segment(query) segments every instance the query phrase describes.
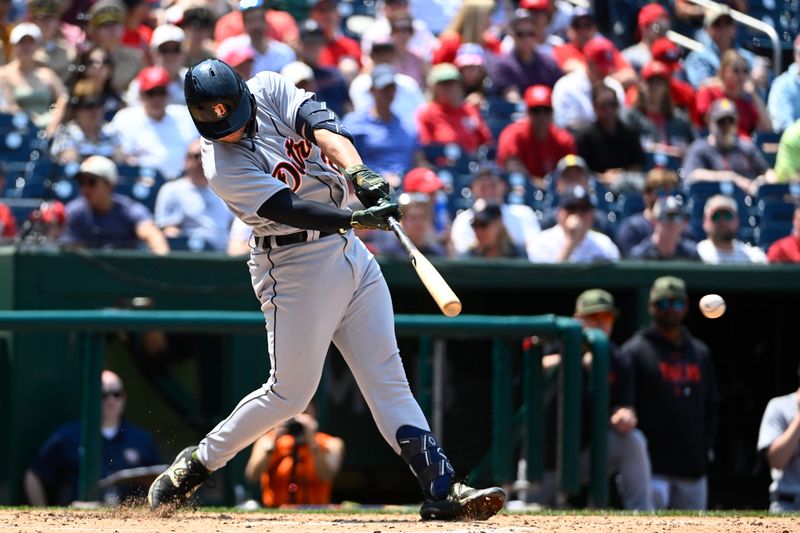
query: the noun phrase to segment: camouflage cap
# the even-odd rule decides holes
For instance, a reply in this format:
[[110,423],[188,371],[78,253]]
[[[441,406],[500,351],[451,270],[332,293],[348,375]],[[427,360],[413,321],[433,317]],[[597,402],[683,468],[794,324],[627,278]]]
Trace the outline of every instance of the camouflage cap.
[[685,282],[681,279],[673,276],[665,276],[656,279],[651,288],[648,302],[653,303],[659,300],[670,298],[680,298],[686,300],[688,296]]
[[580,317],[602,312],[608,312],[616,315],[618,312],[616,308],[613,296],[607,291],[600,289],[589,289],[580,294],[576,300],[574,316]]

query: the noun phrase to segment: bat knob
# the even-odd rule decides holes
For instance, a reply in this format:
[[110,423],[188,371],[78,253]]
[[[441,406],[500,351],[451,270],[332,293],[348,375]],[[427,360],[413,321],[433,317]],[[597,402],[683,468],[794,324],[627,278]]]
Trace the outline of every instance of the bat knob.
[[455,302],[450,302],[444,305],[442,310],[445,315],[449,317],[454,317],[460,314],[462,309],[462,305],[460,301],[453,301]]

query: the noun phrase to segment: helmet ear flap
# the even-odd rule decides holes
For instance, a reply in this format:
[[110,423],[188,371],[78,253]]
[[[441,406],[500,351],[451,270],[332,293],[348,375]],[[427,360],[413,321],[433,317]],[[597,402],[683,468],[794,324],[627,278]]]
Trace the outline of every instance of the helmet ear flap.
[[256,116],[257,112],[256,101],[255,97],[250,91],[249,97],[251,108],[251,114],[247,126],[245,133],[246,137],[250,138],[254,137],[254,136],[257,131],[257,123]]

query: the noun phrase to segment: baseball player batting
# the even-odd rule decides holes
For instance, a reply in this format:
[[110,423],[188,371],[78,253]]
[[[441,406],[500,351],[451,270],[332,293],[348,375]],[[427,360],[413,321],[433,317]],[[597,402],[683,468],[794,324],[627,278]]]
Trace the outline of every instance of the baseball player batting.
[[[410,467],[420,482],[425,499],[419,512],[424,520],[487,519],[502,509],[506,495],[501,488],[475,489],[457,481],[455,472],[408,387],[394,333],[394,320],[389,291],[376,261],[350,228],[388,229],[387,217],[400,217],[397,205],[389,200],[390,188],[386,181],[363,164],[350,135],[326,105],[277,74],[263,71],[246,82],[221,60],[210,59],[193,66],[186,74],[184,87],[187,104],[202,139],[202,164],[211,188],[241,220],[253,228],[255,238],[249,264],[251,282],[265,318],[271,367],[268,382],[242,399],[232,412],[196,445],[182,450],[171,466],[154,481],[147,494],[150,508],[184,504],[206,479],[273,426],[302,412],[316,391],[330,341],[337,346],[354,375],[383,437]],[[365,209],[353,211],[347,210],[349,179]]]

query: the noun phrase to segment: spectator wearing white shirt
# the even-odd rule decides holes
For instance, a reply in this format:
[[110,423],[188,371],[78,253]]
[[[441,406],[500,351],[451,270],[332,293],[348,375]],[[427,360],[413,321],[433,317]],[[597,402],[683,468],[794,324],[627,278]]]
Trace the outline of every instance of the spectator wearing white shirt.
[[128,160],[133,164],[156,169],[168,180],[178,178],[183,173],[184,159],[189,143],[199,136],[186,106],[182,105],[167,104],[170,75],[163,67],[154,66],[143,69],[137,77],[140,87],[141,105],[120,110],[115,116],[112,123],[120,138],[123,152]]
[[476,173],[470,186],[475,205],[471,208],[458,213],[452,223],[450,236],[453,249],[456,255],[462,256],[479,243],[472,224],[476,208],[479,210],[487,204],[496,204],[500,206],[504,226],[513,244],[523,249],[527,242],[541,230],[535,213],[529,206],[521,204],[509,204],[505,202],[505,197],[508,190],[508,185],[500,176],[495,167],[491,165],[484,165]]
[[184,177],[163,185],[158,193],[155,206],[155,221],[167,238],[184,237],[204,244],[204,248],[220,251],[226,251],[228,244],[228,238],[233,215],[226,207],[224,203],[209,187],[201,165],[201,145],[199,137],[190,143],[185,158],[185,172]]
[[253,7],[242,9],[240,6],[245,32],[246,33],[225,39],[219,46],[217,50],[218,57],[228,54],[231,50],[252,47],[254,53],[253,64],[253,74],[265,71],[279,72],[284,66],[296,59],[296,54],[289,45],[267,37],[267,23],[265,18],[266,10],[263,3],[254,3]]
[[[412,77],[399,73],[395,74],[396,93],[391,106],[391,111],[400,118],[402,124],[406,131],[413,133],[417,132],[416,114],[418,109],[427,103],[424,95],[419,85]],[[372,79],[370,72],[365,72],[352,79],[349,90],[349,96],[355,111],[374,108],[374,99],[371,93]],[[396,51],[394,43],[389,40],[374,42],[370,55],[374,68],[382,64],[393,64],[395,59]]]
[[[170,24],[164,24],[157,27],[153,32],[150,44],[150,48],[154,64],[163,67],[169,72],[171,80],[168,89],[168,104],[186,104],[183,88],[183,83],[185,72],[184,63],[185,55],[182,50],[182,46],[185,39],[184,31],[177,26]],[[128,106],[134,106],[138,104],[140,91],[138,79],[134,79],[129,86],[125,99]]]
[[740,223],[736,201],[728,196],[717,195],[708,199],[704,207],[703,228],[708,237],[697,245],[697,252],[704,263],[713,264],[727,264],[766,263],[767,259],[765,254],[761,249],[736,239]]
[[595,83],[602,81],[616,93],[620,106],[624,105],[624,89],[620,82],[610,76],[615,67],[614,58],[615,49],[612,43],[603,37],[593,37],[582,49],[586,59],[586,69],[579,68],[560,78],[553,87],[552,99],[554,111],[554,120],[556,125],[574,130],[591,123],[596,119],[591,90]]
[[620,257],[619,251],[607,235],[591,230],[595,215],[595,207],[592,197],[583,186],[573,186],[561,193],[557,216],[557,224],[553,227],[543,231],[528,241],[527,246],[528,260],[538,263],[586,263],[600,261],[617,261]]

